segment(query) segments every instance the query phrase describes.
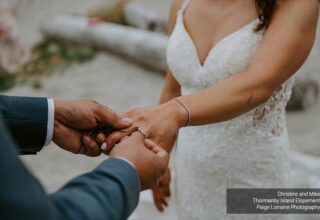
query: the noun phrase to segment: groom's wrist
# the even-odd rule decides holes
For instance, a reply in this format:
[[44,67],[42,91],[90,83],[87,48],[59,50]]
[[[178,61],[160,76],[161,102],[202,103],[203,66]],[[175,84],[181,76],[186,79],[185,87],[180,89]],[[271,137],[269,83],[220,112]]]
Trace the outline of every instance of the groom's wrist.
[[62,101],[56,100],[54,100],[54,110],[55,114],[54,117],[54,121],[61,121],[63,118],[64,110],[63,110],[65,105],[67,104]]
[[65,113],[64,106],[67,104],[64,101],[54,100],[54,111],[53,128],[53,137],[52,139],[55,143],[55,139],[60,135],[62,126],[63,126],[63,118]]

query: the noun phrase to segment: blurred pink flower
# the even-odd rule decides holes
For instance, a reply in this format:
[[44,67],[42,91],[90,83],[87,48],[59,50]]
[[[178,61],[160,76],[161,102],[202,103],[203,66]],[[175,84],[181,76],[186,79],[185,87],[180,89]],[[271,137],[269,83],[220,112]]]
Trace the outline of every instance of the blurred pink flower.
[[96,25],[102,22],[101,21],[99,18],[89,18],[88,20],[88,24],[91,25]]
[[30,55],[29,50],[23,48],[19,40],[18,33],[18,26],[13,13],[13,9],[10,6],[10,2],[7,0],[0,0],[0,69],[12,74],[17,72],[29,59]]

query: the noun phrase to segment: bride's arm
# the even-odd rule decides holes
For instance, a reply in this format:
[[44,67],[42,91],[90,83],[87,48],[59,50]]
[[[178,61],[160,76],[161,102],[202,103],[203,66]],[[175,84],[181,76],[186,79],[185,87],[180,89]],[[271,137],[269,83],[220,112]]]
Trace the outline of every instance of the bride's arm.
[[[159,104],[162,104],[168,102],[173,99],[173,98],[178,97],[181,95],[181,89],[180,85],[176,80],[173,75],[169,68],[166,73],[166,77],[161,95]],[[183,1],[181,0],[174,0],[171,6],[168,23],[168,35],[170,36],[174,28],[176,21],[178,9],[181,8]],[[160,146],[169,152],[174,144],[177,137],[173,137],[166,140],[161,143],[159,143]]]
[[[170,70],[167,70],[167,74],[162,92],[161,97],[160,95],[160,100],[159,104],[162,104],[168,102],[173,99],[173,98],[178,97],[181,95],[180,86],[172,74]],[[159,143],[159,145],[167,151],[170,152],[175,142],[176,138],[176,136],[172,137]]]
[[[314,0],[308,1],[290,0],[292,1],[280,1],[279,6],[274,15],[271,24],[266,32],[263,40],[252,60],[250,67],[248,71],[237,74],[225,80],[219,84],[213,87],[201,92],[179,98],[189,109],[192,115],[191,121],[191,125],[202,125],[216,123],[232,119],[251,110],[261,104],[267,101],[274,92],[299,69],[309,55],[315,39],[318,16],[318,1]],[[175,108],[175,103],[172,102],[172,108]]]
[[[191,114],[191,121],[190,125],[203,125],[216,123],[232,119],[249,111],[268,100],[273,93],[278,88],[296,72],[304,62],[309,55],[315,39],[318,15],[318,0],[312,0],[304,1],[296,0],[283,0],[278,2],[278,6],[275,12],[271,23],[264,36],[264,38],[252,59],[251,65],[247,71],[237,74],[206,90],[186,96],[179,97],[179,100],[187,107]],[[133,118],[134,122],[132,127],[122,132],[117,132],[109,136],[108,143],[116,143],[124,135],[131,132],[137,127],[142,127],[146,133],[148,137],[159,143],[174,136],[181,127],[185,126],[188,120],[188,114],[186,109],[175,100],[171,100],[158,106],[153,107],[136,109],[128,113],[127,116]]]

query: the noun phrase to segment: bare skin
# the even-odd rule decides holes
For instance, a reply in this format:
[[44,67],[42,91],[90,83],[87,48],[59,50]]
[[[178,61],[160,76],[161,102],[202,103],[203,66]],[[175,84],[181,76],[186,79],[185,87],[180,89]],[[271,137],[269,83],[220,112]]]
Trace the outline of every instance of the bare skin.
[[[102,153],[99,145],[88,134],[89,130],[103,128],[104,130],[115,129],[124,129],[131,125],[131,119],[122,117],[111,109],[92,100],[63,101],[55,100],[55,111],[53,139],[56,144],[63,149],[78,154],[83,154],[87,156],[97,156]],[[125,158],[133,164],[140,179],[141,190],[152,189],[156,187],[160,178],[166,172],[169,159],[168,153],[163,149],[152,141],[144,138],[142,134],[138,132],[134,132],[109,152],[111,157],[118,157]]]
[[[317,0],[302,1],[298,0],[279,0],[269,27],[266,31],[263,39],[252,59],[249,68],[244,72],[240,72],[212,87],[206,90],[179,98],[188,108],[192,115],[190,126],[194,126],[212,124],[229,120],[241,115],[268,101],[272,94],[302,66],[311,51],[315,38],[319,9]],[[185,13],[184,22],[197,50],[199,62],[204,63],[210,50],[222,39],[256,18],[257,14],[254,1],[214,0],[204,0],[202,1],[191,1]],[[188,115],[184,108],[171,99],[180,95],[180,86],[168,69],[165,85],[162,94],[162,105],[145,108],[141,108],[130,111],[125,115],[133,119],[133,125],[119,132],[115,132],[107,138],[108,145],[112,145],[131,133],[138,127],[142,127],[149,138],[158,143],[168,151],[172,149],[172,144],[163,144],[174,138],[178,130],[186,124]],[[174,0],[169,21],[169,35],[176,23],[177,12],[181,7],[183,0]],[[163,201],[167,197],[165,193],[157,195],[156,207],[161,207],[166,205]]]
[[102,127],[105,129],[124,129],[131,125],[131,119],[119,117],[121,116],[111,109],[92,100],[73,100],[65,101],[55,100],[55,113],[54,124],[53,141],[63,149],[76,154],[81,154],[93,157],[98,156],[102,153],[100,147],[88,134],[90,130]]
[[138,132],[135,132],[129,137],[124,140],[115,147],[114,147],[110,153],[110,157],[121,157],[126,159],[130,161],[135,167],[137,173],[140,178],[141,191],[148,189],[152,189],[158,185],[158,181],[163,174],[166,170],[169,160],[169,156],[167,152],[159,146],[150,140],[144,139],[143,135]]

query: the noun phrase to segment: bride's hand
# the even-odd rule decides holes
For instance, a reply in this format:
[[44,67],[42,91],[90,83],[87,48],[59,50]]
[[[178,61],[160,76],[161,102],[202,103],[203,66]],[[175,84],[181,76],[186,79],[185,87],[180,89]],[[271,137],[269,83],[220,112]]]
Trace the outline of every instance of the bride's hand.
[[169,168],[168,168],[164,175],[161,178],[159,183],[157,187],[152,190],[153,194],[154,203],[157,209],[161,212],[163,212],[166,206],[167,208],[168,206],[168,201],[171,195],[170,192],[170,187],[171,177]]
[[185,125],[188,120],[188,113],[179,103],[174,100],[165,103],[157,106],[142,108],[135,109],[128,112],[123,116],[133,119],[132,125],[128,128],[119,131],[115,131],[106,138],[108,149],[116,144],[121,141],[121,139],[127,136],[141,128],[146,137],[150,139],[159,144],[162,142],[174,137],[179,129]]

